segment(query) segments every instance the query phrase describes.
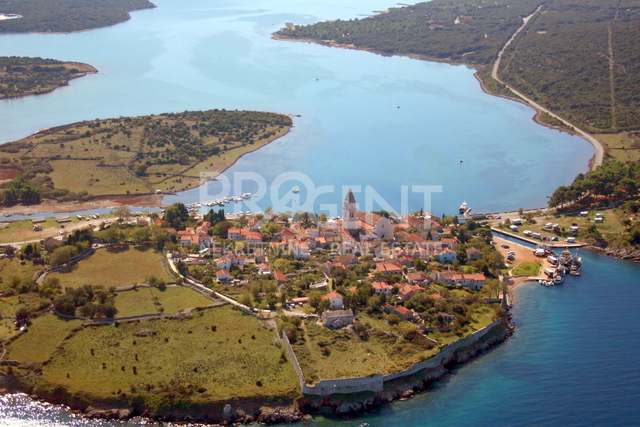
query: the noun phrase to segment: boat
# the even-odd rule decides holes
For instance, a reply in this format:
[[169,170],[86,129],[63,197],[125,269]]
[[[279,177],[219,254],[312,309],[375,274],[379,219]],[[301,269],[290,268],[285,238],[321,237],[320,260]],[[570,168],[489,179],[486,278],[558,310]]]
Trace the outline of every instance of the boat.
[[296,194],[300,192],[300,190],[296,187],[297,188],[293,188],[292,191],[292,192]]
[[462,157],[459,161],[461,164],[463,161]]
[[243,199],[250,199],[252,196],[252,194],[250,193],[244,193],[242,196]]
[[564,276],[562,275],[556,275],[553,280],[554,284],[559,285],[557,284],[561,284],[564,280]]
[[464,202],[460,205],[459,212],[461,213],[465,213],[467,211],[468,207],[466,201],[462,201]]

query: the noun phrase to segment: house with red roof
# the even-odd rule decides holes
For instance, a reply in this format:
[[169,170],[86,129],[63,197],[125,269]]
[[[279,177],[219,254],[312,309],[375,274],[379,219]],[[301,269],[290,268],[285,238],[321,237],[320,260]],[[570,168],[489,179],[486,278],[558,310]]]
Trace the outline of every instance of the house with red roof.
[[231,274],[226,270],[223,269],[216,272],[216,277],[218,282],[221,283],[227,282],[233,279],[232,278]]
[[343,305],[343,296],[339,293],[334,291],[320,297],[324,300],[328,300],[332,309],[342,309]]
[[388,275],[397,275],[402,274],[402,266],[394,263],[380,262],[381,263],[376,263],[376,270],[383,274]]
[[287,279],[282,271],[276,270],[274,270],[274,277],[277,282],[278,285],[281,285],[288,281],[287,280]]
[[386,296],[390,296],[391,295],[392,287],[386,282],[373,282],[372,285],[374,293],[375,294],[381,294]]
[[402,306],[393,306],[387,303],[384,308],[385,313],[389,314],[393,314],[397,315],[401,319],[405,321],[416,321],[420,319],[419,315],[413,310]]

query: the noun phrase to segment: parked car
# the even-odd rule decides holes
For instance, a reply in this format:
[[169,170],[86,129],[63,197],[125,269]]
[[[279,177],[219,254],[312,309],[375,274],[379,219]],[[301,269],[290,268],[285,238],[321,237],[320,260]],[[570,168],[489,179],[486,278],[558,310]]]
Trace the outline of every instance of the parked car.
[[509,245],[505,244],[500,245],[502,246],[502,248],[508,249],[509,247]]

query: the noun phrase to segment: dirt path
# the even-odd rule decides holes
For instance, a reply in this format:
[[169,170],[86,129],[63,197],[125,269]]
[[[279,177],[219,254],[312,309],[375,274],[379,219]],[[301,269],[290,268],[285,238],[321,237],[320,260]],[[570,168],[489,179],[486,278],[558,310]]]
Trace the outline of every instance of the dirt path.
[[498,71],[503,54],[515,38],[526,26],[530,19],[540,11],[544,4],[541,4],[532,14],[524,18],[522,24],[505,44],[498,54],[491,73],[492,78],[508,89],[518,97],[538,111],[549,114],[552,117],[560,121],[579,135],[588,141],[596,150],[594,157],[591,163],[591,170],[594,170],[603,164],[604,148],[601,142],[586,132],[578,128],[571,123],[548,110],[505,83],[498,77]]

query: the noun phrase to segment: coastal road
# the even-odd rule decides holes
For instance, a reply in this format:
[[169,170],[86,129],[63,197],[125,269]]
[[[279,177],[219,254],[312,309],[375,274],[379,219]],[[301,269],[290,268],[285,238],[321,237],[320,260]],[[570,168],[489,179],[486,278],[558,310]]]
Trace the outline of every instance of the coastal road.
[[540,11],[544,4],[541,4],[532,14],[524,18],[522,24],[505,44],[499,53],[493,67],[491,75],[493,79],[503,85],[519,98],[540,112],[546,113],[558,120],[571,129],[576,133],[588,141],[596,150],[594,157],[590,165],[592,171],[603,164],[604,148],[601,142],[588,133],[580,129],[573,124],[538,104],[532,100],[502,81],[498,76],[498,71],[503,54],[511,43],[516,37],[526,26],[531,18]]

